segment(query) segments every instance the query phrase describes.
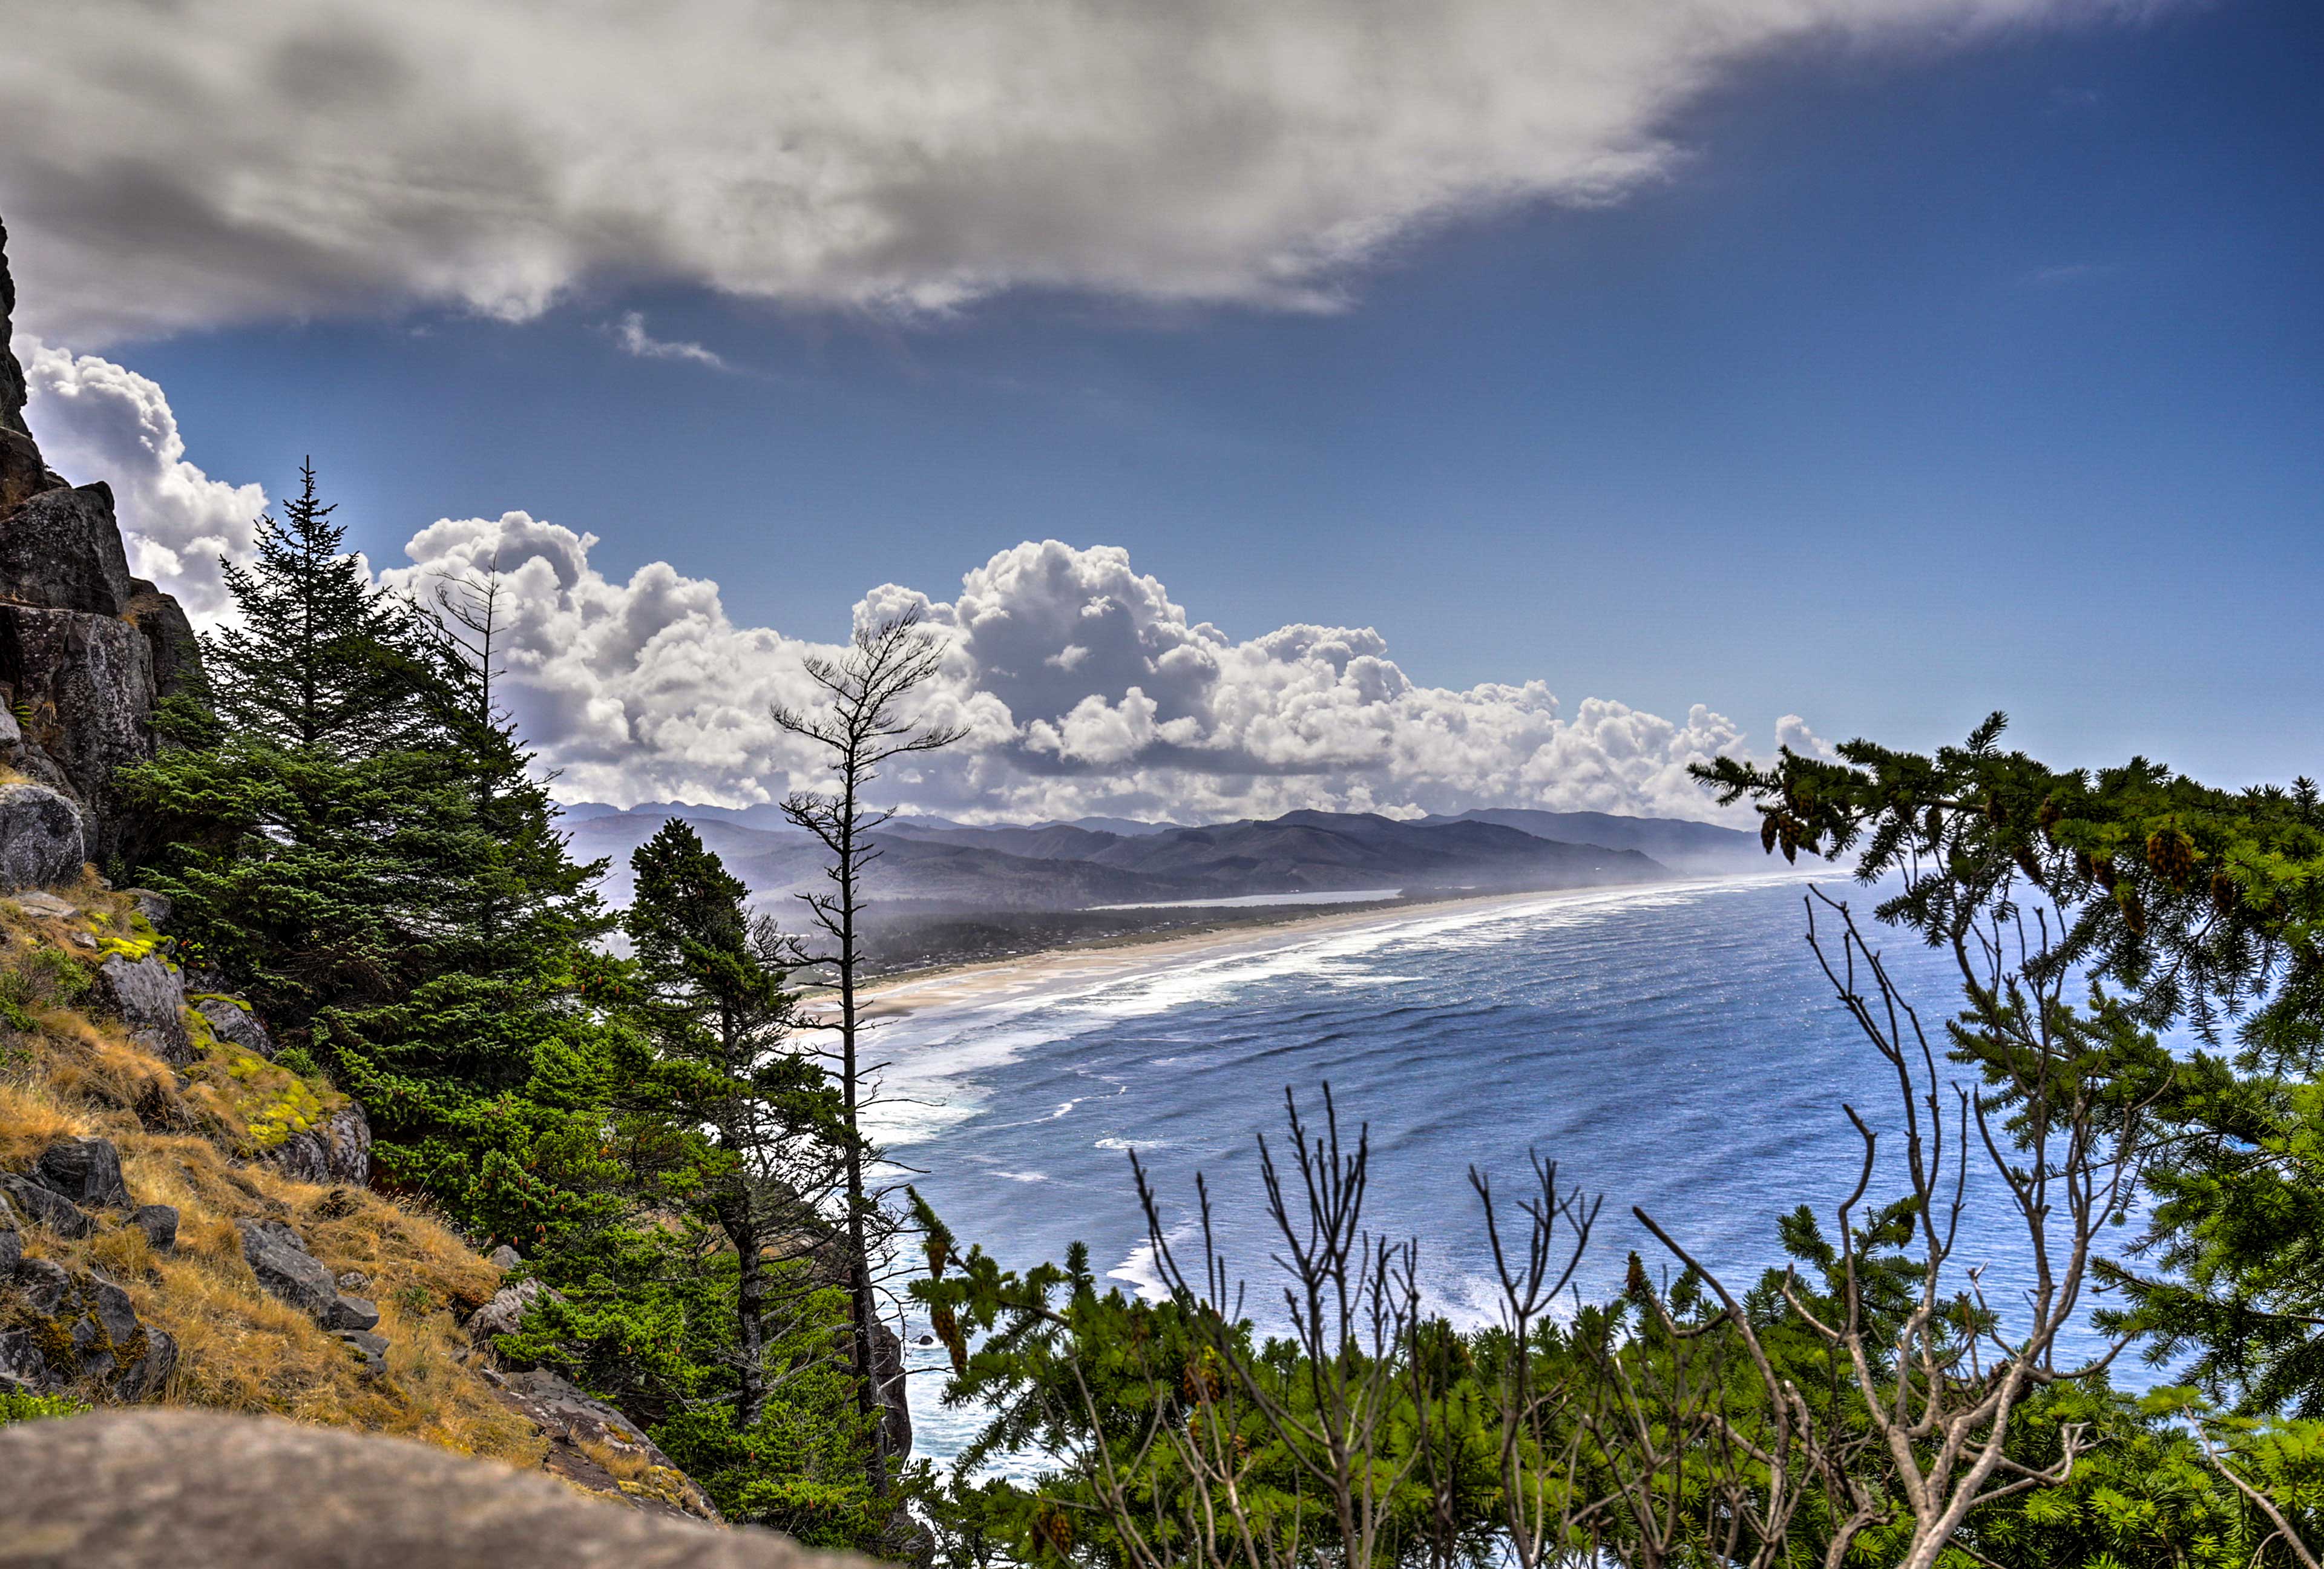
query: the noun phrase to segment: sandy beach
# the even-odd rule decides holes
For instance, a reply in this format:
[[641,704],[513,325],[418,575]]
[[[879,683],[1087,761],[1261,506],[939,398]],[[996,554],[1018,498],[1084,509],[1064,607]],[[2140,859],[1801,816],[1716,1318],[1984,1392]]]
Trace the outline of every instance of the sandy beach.
[[1351,911],[1323,909],[1311,914],[1277,914],[1196,931],[1143,934],[1006,958],[902,974],[879,981],[867,989],[864,1011],[869,1018],[893,1018],[987,1004],[1142,975],[1195,959],[1237,953],[1261,953],[1343,931],[1393,925],[1421,918],[1466,910],[1531,906],[1666,889],[1799,880],[1807,873],[1789,872],[1766,877],[1688,879],[1675,881],[1488,894],[1443,900],[1398,901]]

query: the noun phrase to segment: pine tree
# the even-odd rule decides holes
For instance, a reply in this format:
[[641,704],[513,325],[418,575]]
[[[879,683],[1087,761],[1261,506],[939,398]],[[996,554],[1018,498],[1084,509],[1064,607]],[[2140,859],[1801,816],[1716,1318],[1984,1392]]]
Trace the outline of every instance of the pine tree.
[[622,923],[633,950],[636,1012],[654,1049],[651,1069],[631,1103],[661,1121],[653,1136],[635,1142],[653,1189],[723,1232],[737,1260],[735,1427],[756,1424],[766,1402],[765,1328],[770,1309],[770,1266],[821,1251],[827,1230],[820,1213],[840,1164],[833,1157],[842,1138],[837,1103],[816,1064],[788,1047],[793,997],[785,988],[788,947],[768,918],[749,912],[746,890],[683,820],[673,819],[634,853],[635,895]]
[[160,844],[138,873],[178,899],[177,927],[193,953],[251,998],[281,1039],[307,1049],[364,1103],[374,1126],[374,1162],[383,1181],[427,1191],[464,1225],[536,1250],[558,1229],[604,1216],[599,1165],[608,1039],[595,998],[608,963],[594,947],[612,923],[591,887],[603,866],[576,864],[556,824],[555,808],[509,721],[478,696],[486,677],[412,602],[371,583],[307,470],[281,522],[263,518],[257,559],[226,571],[240,623],[211,640],[209,688],[221,718],[201,741],[124,774],[124,784],[152,820]]
[[300,494],[285,501],[281,521],[269,512],[257,520],[257,557],[249,567],[221,559],[240,621],[204,638],[203,650],[218,716],[248,734],[291,746],[331,745],[348,756],[370,753],[406,743],[427,717],[415,705],[439,655],[437,638],[408,601],[372,583],[360,558],[344,549],[346,528],[332,520],[337,506],[320,500],[314,468],[302,463]]

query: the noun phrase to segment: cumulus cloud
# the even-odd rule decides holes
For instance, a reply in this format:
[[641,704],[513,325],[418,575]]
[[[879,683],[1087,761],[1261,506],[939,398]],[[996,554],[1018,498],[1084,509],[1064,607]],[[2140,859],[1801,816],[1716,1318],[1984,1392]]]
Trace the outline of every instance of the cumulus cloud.
[[[965,574],[948,599],[893,582],[876,586],[853,607],[857,625],[915,612],[942,642],[941,677],[926,693],[926,718],[964,727],[965,741],[890,780],[894,798],[921,809],[989,820],[1111,814],[1208,820],[1314,807],[1400,814],[1514,805],[1700,817],[1713,815],[1686,765],[1746,747],[1738,725],[1700,706],[1678,722],[1593,697],[1567,714],[1543,681],[1447,689],[1414,682],[1374,628],[1296,623],[1243,639],[1191,614],[1119,547],[1076,548],[1051,539],[1003,550]],[[596,537],[513,511],[493,519],[441,520],[413,536],[384,581],[428,603],[446,578],[498,573],[504,584],[501,694],[569,798],[749,804],[821,783],[817,755],[771,724],[770,707],[814,708],[819,697],[804,661],[844,651],[730,619],[716,585],[653,561],[617,583],[591,564]],[[248,558],[265,497],[259,486],[214,480],[191,462],[163,389],[118,365],[32,344],[27,362],[31,420],[53,464],[76,481],[101,478],[114,485],[134,567],[209,620],[226,606],[217,557]],[[1777,741],[1820,755],[1823,745],[1796,715],[1777,722]]]
[[1168,5],[1093,5],[1084,0],[691,0],[684,5],[600,5],[545,11],[529,0],[82,0],[24,9],[0,59],[0,193],[16,232],[32,329],[76,344],[250,319],[446,303],[521,319],[593,281],[669,281],[803,304],[939,312],[1008,287],[1065,288],[1141,300],[1325,308],[1342,299],[1351,270],[1425,226],[1525,202],[1601,202],[1666,172],[1675,158],[1674,115],[1709,85],[1776,49],[1923,48],[2022,27],[2146,13],[2166,0],[1460,0],[1397,6],[1355,0],[1181,0]]
[[25,414],[51,466],[76,484],[103,479],[113,488],[132,570],[177,596],[197,623],[211,619],[227,605],[219,558],[248,558],[254,549],[255,520],[267,505],[262,487],[215,480],[185,457],[185,443],[164,392],[155,382],[98,356],[73,355],[33,341],[24,357],[30,396]]
[[[1414,814],[1495,804],[1711,817],[1709,797],[1685,776],[1688,763],[1746,749],[1739,727],[1702,706],[1678,722],[1593,697],[1566,715],[1541,681],[1451,690],[1413,682],[1373,629],[1296,624],[1242,641],[1191,616],[1119,549],[1045,540],[1006,549],[966,574],[949,600],[903,585],[881,585],[854,607],[858,624],[917,611],[943,643],[941,677],[927,693],[926,718],[964,725],[968,739],[888,781],[890,798],[950,816],[1011,820],[1102,813],[1194,820],[1275,814],[1303,807]],[[443,574],[503,573],[511,618],[504,695],[566,795],[623,803],[670,798],[744,805],[821,783],[816,755],[770,722],[770,706],[815,706],[803,661],[840,650],[731,621],[715,586],[655,562],[616,583],[590,564],[595,539],[520,512],[492,519],[442,520],[414,537],[389,581],[420,592]]]

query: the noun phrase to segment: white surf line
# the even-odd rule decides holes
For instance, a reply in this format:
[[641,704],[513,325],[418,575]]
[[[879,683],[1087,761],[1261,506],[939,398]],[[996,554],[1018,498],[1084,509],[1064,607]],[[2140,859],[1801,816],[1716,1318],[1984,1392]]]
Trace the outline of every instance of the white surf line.
[[1111,988],[1167,974],[1187,979],[1230,966],[1333,946],[1345,954],[1366,952],[1389,943],[1529,918],[1545,911],[1645,905],[1708,894],[1820,881],[1853,881],[1840,868],[1819,867],[1740,877],[1717,877],[1603,888],[1538,891],[1372,912],[1323,917],[1273,928],[1207,933],[1108,948],[1061,948],[913,979],[871,990],[866,1006],[913,998],[927,999],[880,1010],[886,1018],[909,1018],[917,1027],[966,1013],[1018,1011],[1036,1006],[1084,1001]]

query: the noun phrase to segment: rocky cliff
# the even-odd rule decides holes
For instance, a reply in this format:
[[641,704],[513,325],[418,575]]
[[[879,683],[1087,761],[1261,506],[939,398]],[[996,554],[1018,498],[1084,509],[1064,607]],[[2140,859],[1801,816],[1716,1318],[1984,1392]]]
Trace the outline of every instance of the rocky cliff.
[[0,226],[0,759],[10,777],[0,778],[0,887],[36,886],[69,879],[84,859],[107,862],[121,853],[132,831],[111,780],[115,768],[152,757],[160,743],[152,721],[161,700],[199,678],[197,645],[178,602],[130,573],[110,490],[102,481],[75,487],[48,467],[24,420],[25,380],[11,342],[15,293],[5,259],[5,226]]
[[[134,847],[142,826],[117,792],[115,770],[155,755],[160,704],[201,679],[196,641],[177,602],[130,575],[108,487],[71,485],[48,468],[24,421],[25,380],[10,342],[14,295],[0,227],[0,1427],[33,1407],[181,1405],[279,1414],[303,1423],[409,1438],[542,1469],[574,1489],[659,1517],[715,1522],[715,1506],[633,1423],[550,1372],[502,1367],[492,1344],[543,1291],[506,1249],[486,1260],[442,1225],[369,1189],[371,1132],[362,1107],[298,1058],[278,1056],[266,1026],[222,979],[184,964],[161,895],[113,886],[93,867]],[[102,1521],[72,1522],[63,1500],[46,1486],[0,1488],[0,1564],[144,1562]],[[559,1562],[806,1563],[780,1543],[734,1557],[685,1534],[664,1539],[603,1521]],[[386,1513],[344,1529],[344,1548],[315,1558],[186,1546],[170,1513],[132,1505],[124,1518],[164,1521],[156,1562],[447,1562],[383,1547]],[[199,1426],[112,1428],[41,1421],[0,1435],[20,1458],[100,1432],[208,1432]],[[167,1480],[152,1467],[103,1484],[114,1503],[150,1495]],[[498,1516],[508,1521],[572,1494],[517,1489]],[[39,1532],[87,1531],[80,1549],[51,1558]],[[487,1494],[505,1472],[445,1472]],[[627,1558],[604,1545],[651,1540],[677,1545]],[[287,1537],[279,1519],[241,1521],[278,1547]],[[217,1501],[214,1485],[180,1477],[186,1500]],[[404,1513],[425,1524],[436,1499],[415,1491]],[[0,1458],[0,1475],[21,1481],[31,1460]],[[243,1424],[262,1448],[285,1439]]]

